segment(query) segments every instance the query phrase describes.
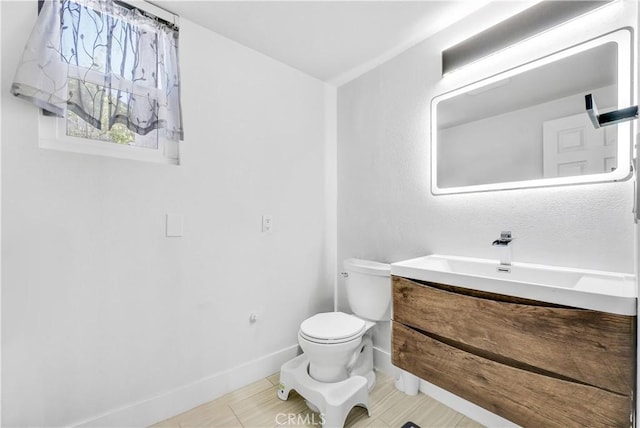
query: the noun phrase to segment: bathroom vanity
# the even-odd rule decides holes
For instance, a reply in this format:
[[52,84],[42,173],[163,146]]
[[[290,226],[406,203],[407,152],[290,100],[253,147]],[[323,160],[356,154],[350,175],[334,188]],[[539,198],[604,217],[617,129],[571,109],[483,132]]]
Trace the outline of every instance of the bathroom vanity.
[[507,272],[498,270],[496,261],[438,256],[429,256],[392,265],[393,309],[392,334],[392,360],[393,364],[519,425],[535,427],[600,426],[631,426],[635,377],[635,285],[633,276],[603,272],[583,271],[514,263]]

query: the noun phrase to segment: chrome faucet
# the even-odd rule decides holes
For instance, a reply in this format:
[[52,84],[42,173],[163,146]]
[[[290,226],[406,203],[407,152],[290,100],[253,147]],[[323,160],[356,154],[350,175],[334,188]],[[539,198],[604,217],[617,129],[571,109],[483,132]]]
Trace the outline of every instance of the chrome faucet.
[[500,239],[494,240],[492,246],[498,247],[500,251],[500,265],[511,266],[511,244],[514,238],[512,236],[511,231],[502,231],[500,235]]

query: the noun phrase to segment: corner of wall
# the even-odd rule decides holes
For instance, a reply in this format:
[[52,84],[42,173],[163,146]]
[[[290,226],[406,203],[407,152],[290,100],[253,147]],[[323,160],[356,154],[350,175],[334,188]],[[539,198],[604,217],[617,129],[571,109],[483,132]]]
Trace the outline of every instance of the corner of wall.
[[337,87],[324,83],[324,130],[325,136],[324,140],[325,150],[325,191],[324,195],[325,201],[325,229],[326,233],[325,242],[326,269],[327,277],[333,284],[333,289],[334,311],[337,310],[337,287],[338,283],[337,276],[338,275],[337,268]]

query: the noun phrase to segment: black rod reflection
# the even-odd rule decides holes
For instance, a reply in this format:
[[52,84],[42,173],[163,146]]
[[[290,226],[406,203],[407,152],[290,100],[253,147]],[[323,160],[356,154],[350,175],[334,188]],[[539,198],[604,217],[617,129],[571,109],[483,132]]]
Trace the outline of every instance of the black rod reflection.
[[633,120],[638,118],[638,105],[610,112],[599,114],[594,98],[592,94],[587,94],[585,97],[585,104],[587,113],[595,129],[605,126],[613,125],[622,122]]

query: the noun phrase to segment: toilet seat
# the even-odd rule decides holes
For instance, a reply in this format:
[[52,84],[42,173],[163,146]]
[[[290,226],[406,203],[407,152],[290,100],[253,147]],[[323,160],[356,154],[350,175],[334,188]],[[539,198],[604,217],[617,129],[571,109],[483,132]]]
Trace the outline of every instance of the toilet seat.
[[329,312],[316,314],[302,322],[299,333],[302,337],[311,342],[329,344],[335,344],[348,342],[361,337],[366,330],[366,322],[358,317],[340,312]]

